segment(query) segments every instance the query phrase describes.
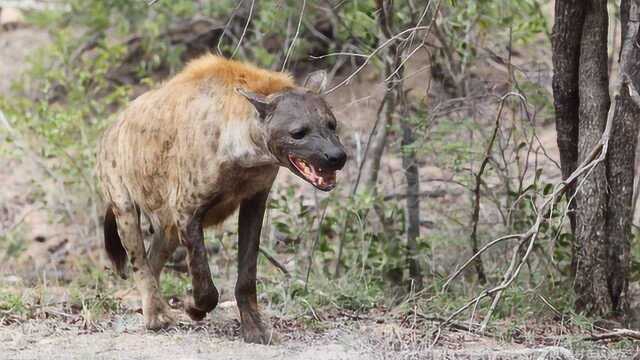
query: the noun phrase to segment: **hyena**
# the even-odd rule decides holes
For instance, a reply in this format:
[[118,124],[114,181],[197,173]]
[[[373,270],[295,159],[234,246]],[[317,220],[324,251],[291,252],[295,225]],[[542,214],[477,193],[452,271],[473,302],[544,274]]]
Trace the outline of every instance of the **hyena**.
[[[159,291],[159,278],[164,265],[179,244],[187,248],[187,261],[192,281],[193,295],[185,300],[185,310],[193,320],[200,320],[218,304],[218,292],[212,280],[203,238],[203,228],[219,224],[239,209],[238,234],[238,269],[235,296],[240,315],[244,340],[253,343],[269,343],[270,335],[259,313],[256,294],[256,263],[267,197],[280,167],[285,167],[320,190],[329,191],[335,187],[337,171],[344,167],[347,155],[336,133],[336,119],[321,94],[326,82],[326,73],[322,71],[309,74],[303,86],[296,86],[289,74],[261,69],[251,65],[211,55],[206,55],[189,63],[183,71],[157,89],[145,93],[131,103],[104,134],[98,149],[97,170],[107,207],[104,224],[105,248],[116,271],[124,278],[128,257],[136,285],[142,298],[145,326],[149,329],[160,329],[171,325],[173,321],[169,308]],[[149,249],[145,249],[140,223],[141,215],[149,219],[152,231]]]

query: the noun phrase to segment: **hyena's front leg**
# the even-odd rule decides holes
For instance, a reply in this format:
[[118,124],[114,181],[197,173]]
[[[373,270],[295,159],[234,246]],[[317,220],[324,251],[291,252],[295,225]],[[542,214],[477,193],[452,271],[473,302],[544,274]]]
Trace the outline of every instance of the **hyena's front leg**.
[[243,201],[240,207],[238,233],[239,239],[238,250],[238,275],[235,290],[235,295],[241,318],[242,332],[245,341],[251,343],[268,344],[274,342],[274,335],[263,322],[258,308],[256,289],[257,259],[259,248],[261,229],[268,195],[268,191],[259,193],[248,199]]
[[186,221],[186,226],[182,226],[180,232],[180,238],[181,242],[187,249],[187,260],[190,274],[192,278],[193,296],[185,299],[185,310],[192,320],[198,321],[204,318],[208,312],[212,311],[217,306],[218,302],[219,294],[213,282],[209,267],[207,254],[204,242],[203,228],[201,220],[201,216],[195,216]]
[[170,313],[170,309],[161,296],[157,280],[154,276],[147,260],[145,250],[143,238],[140,227],[139,220],[135,207],[128,202],[123,202],[125,205],[114,204],[114,211],[118,228],[122,242],[129,256],[135,281],[142,298],[144,320],[147,329],[154,330],[165,328],[173,324],[174,320]]

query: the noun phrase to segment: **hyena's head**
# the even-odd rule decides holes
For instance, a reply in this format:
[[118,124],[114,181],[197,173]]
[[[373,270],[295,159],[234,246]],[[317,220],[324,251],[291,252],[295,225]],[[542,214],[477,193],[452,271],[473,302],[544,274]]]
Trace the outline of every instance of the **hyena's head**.
[[258,111],[267,139],[267,146],[280,165],[289,169],[295,174],[321,190],[326,191],[332,190],[336,184],[336,171],[342,169],[347,159],[344,147],[340,141],[336,132],[337,122],[331,110],[321,95],[326,83],[326,73],[322,71],[316,71],[308,76],[303,87],[289,90],[266,96],[239,89],[240,93],[248,99]]

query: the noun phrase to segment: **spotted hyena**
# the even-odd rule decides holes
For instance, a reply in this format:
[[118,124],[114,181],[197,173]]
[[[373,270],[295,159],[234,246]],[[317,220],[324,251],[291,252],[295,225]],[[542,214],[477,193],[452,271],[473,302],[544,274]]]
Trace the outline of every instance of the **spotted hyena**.
[[[280,167],[285,167],[320,190],[329,191],[336,185],[336,172],[344,166],[346,159],[345,151],[336,133],[336,119],[320,94],[326,81],[325,72],[311,73],[303,86],[296,86],[289,74],[261,69],[254,66],[210,55],[206,55],[189,63],[183,71],[160,87],[137,98],[119,117],[118,121],[105,132],[99,146],[97,168],[104,198],[107,204],[104,229],[106,250],[116,270],[124,277],[128,257],[136,284],[142,298],[145,326],[150,329],[168,327],[173,321],[168,306],[159,293],[159,277],[165,263],[179,244],[186,246],[189,269],[192,278],[193,296],[185,300],[185,309],[192,319],[200,320],[218,304],[218,292],[212,280],[203,238],[203,228],[221,223],[239,208],[238,247],[238,275],[235,291],[245,342],[268,343],[271,338],[260,316],[256,296],[256,263],[266,199]],[[153,233],[148,252],[145,248],[139,221],[142,215],[149,219]]]

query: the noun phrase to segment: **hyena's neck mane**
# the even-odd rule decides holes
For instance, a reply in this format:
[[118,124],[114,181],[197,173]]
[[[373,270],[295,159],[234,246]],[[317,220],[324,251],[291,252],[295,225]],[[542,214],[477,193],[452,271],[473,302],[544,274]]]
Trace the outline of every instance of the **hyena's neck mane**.
[[[234,162],[244,167],[250,167],[268,164],[274,164],[275,160],[269,151],[264,131],[259,125],[258,115],[252,104],[244,97],[237,92],[235,88],[242,88],[265,96],[295,88],[295,84],[290,74],[262,69],[250,64],[239,62],[208,54],[191,61],[171,82],[197,84],[189,88],[198,88],[211,95],[211,104],[220,110],[212,113],[220,115],[216,121],[220,131],[219,144],[219,152],[224,155],[227,161]],[[202,114],[210,114],[213,112],[202,112]]]
[[277,72],[259,68],[250,64],[232,60],[210,54],[207,54],[189,62],[183,71],[176,76],[176,80],[199,81],[214,80],[220,84],[231,89],[240,88],[267,96],[274,93],[294,88],[295,84],[290,74],[282,72]]
[[283,72],[277,72],[259,68],[251,64],[227,59],[211,54],[207,54],[191,61],[171,82],[199,84],[198,88],[211,88],[216,95],[215,101],[222,106],[222,112],[223,116],[221,120],[224,123],[236,123],[240,121],[254,120],[255,109],[244,97],[237,93],[236,88],[242,88],[265,96],[295,88],[295,84],[291,75]]

